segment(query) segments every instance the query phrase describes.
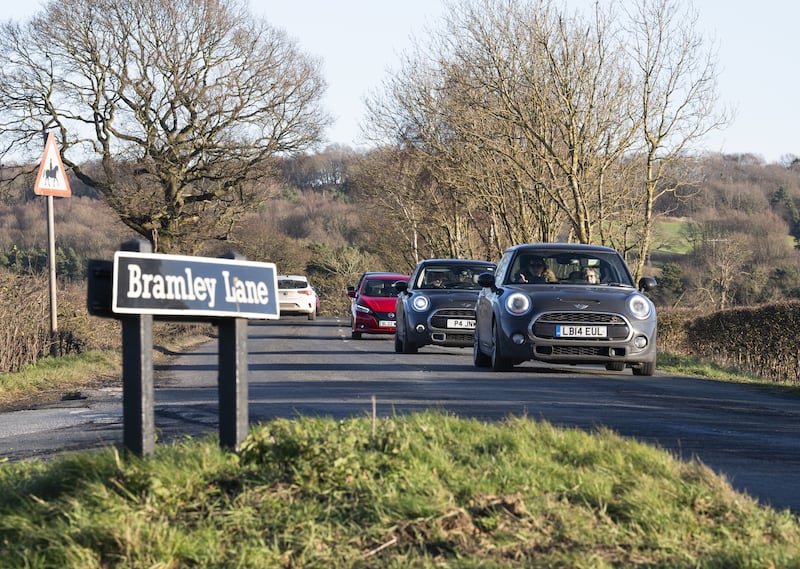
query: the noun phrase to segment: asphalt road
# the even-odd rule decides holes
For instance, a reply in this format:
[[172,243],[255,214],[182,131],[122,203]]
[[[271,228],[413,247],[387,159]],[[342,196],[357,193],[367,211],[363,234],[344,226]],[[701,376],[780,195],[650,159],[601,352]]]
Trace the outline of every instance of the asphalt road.
[[[340,418],[371,415],[373,397],[380,417],[436,407],[461,416],[493,421],[512,415],[524,415],[558,425],[591,430],[603,425],[625,436],[661,447],[682,458],[697,457],[719,474],[725,475],[735,488],[779,509],[800,510],[800,393],[762,385],[738,384],[656,374],[652,377],[633,376],[630,371],[612,372],[593,366],[555,368],[529,363],[503,374],[473,367],[471,350],[425,347],[415,355],[394,353],[392,337],[366,335],[360,340],[352,340],[346,320],[287,318],[277,321],[249,325],[249,410],[250,424],[303,414]],[[13,460],[29,457],[48,457],[58,452],[122,443],[121,388],[114,387],[85,393],[85,398],[36,409],[0,414],[0,456]],[[159,442],[218,431],[216,341],[199,347],[156,370],[155,419]]]

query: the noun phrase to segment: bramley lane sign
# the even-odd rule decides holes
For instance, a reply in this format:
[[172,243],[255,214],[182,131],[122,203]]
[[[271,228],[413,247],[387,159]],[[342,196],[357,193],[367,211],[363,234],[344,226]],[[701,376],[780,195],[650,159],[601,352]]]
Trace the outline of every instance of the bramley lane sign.
[[145,314],[169,316],[190,316],[229,317],[255,319],[278,319],[280,315],[277,294],[276,266],[272,263],[260,263],[233,259],[209,258],[122,251],[116,251],[113,264],[112,312],[119,314]]

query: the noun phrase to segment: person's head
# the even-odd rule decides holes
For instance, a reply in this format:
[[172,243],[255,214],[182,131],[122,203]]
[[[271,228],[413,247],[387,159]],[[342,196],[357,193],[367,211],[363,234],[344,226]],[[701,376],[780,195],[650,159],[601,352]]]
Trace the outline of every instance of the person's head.
[[443,275],[440,273],[431,273],[429,277],[428,284],[437,287],[443,286],[444,280]]
[[545,272],[547,268],[545,263],[543,259],[539,257],[532,257],[528,259],[528,269],[533,275],[540,276]]
[[589,283],[594,284],[598,283],[599,281],[598,275],[595,269],[587,267],[583,269],[583,279]]

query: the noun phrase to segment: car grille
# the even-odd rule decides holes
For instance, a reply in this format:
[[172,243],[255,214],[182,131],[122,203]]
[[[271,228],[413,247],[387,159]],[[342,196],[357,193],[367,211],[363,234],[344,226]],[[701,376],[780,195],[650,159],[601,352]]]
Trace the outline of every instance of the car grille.
[[452,346],[458,346],[471,345],[474,341],[474,334],[468,334],[460,333],[456,334],[452,333],[443,334],[435,333],[431,335],[431,339],[434,344],[438,344]]
[[463,319],[474,320],[476,317],[476,311],[473,309],[443,309],[436,311],[431,317],[430,322],[431,328],[446,329],[447,327],[447,319]]
[[543,322],[559,324],[588,323],[595,324],[613,324],[624,323],[624,320],[619,315],[615,314],[587,312],[554,312],[541,315],[536,322]]
[[[587,343],[625,340],[630,334],[630,325],[621,315],[612,313],[586,312],[551,312],[540,315],[534,322],[532,326],[533,335],[538,338],[549,339],[556,339],[555,330],[557,325],[586,324],[603,325],[607,327],[607,338],[580,338],[580,342]],[[562,341],[563,338],[556,338]]]
[[[571,346],[555,345],[553,346],[535,346],[535,353],[540,356],[559,357],[601,357],[606,358],[611,356],[608,348],[601,346]],[[624,356],[624,349],[616,348],[613,355],[617,357]]]

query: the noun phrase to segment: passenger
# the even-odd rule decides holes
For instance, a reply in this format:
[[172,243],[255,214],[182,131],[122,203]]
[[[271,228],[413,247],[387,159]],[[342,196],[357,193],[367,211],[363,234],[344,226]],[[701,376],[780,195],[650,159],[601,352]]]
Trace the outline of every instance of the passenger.
[[519,282],[525,283],[542,282],[552,283],[557,281],[555,274],[546,265],[544,260],[538,257],[529,258],[527,265],[523,268],[519,274]]

